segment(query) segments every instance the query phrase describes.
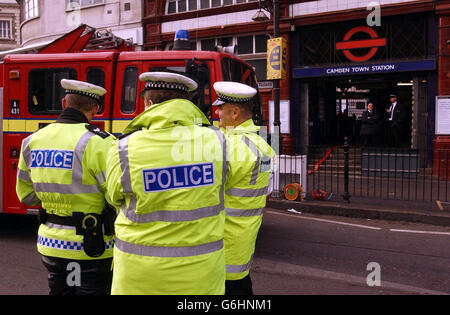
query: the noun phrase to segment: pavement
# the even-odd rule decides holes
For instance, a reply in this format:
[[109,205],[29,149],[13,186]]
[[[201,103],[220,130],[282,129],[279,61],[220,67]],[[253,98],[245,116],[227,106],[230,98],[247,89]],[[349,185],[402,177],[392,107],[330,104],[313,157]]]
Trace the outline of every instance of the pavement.
[[331,198],[326,197],[325,200],[316,200],[311,196],[306,196],[305,201],[291,201],[287,200],[283,197],[272,197],[267,203],[267,207],[282,210],[288,210],[314,214],[338,216],[372,219],[411,222],[421,223],[442,226],[450,226],[450,203],[441,203],[439,208],[438,203],[434,202],[407,201],[395,200],[386,200],[370,198],[356,197],[350,198],[350,202],[344,201],[341,196],[335,196]]

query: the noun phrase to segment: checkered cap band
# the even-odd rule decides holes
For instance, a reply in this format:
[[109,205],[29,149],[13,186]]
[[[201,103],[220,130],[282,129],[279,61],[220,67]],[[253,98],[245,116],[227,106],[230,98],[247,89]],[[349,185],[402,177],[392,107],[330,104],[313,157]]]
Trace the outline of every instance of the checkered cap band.
[[65,90],[66,94],[77,94],[89,97],[97,101],[99,101],[101,97],[102,96],[96,95],[98,94],[90,93],[86,92],[77,90],[73,90],[67,89],[69,90]]
[[[80,251],[84,250],[84,246],[83,242],[69,241],[61,240],[39,236],[38,237],[38,245],[40,245],[46,247],[65,250]],[[114,240],[110,240],[105,243],[105,248],[106,250],[113,249],[114,245]]]
[[221,94],[217,94],[217,98],[221,101],[228,103],[243,103],[248,102],[252,100],[254,96],[242,98],[234,97],[229,96]]
[[180,90],[186,92],[188,91],[188,87],[183,84],[174,82],[153,81],[152,81],[150,81],[145,84],[145,89],[161,89]]

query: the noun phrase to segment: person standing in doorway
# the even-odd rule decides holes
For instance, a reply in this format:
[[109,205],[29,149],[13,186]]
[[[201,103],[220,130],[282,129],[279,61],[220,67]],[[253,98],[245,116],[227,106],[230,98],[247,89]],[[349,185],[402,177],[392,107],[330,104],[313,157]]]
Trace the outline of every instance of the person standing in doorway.
[[362,113],[361,125],[361,129],[360,133],[362,141],[362,146],[366,147],[369,146],[374,146],[376,143],[376,138],[378,131],[379,126],[378,125],[378,117],[375,112],[373,103],[368,103],[367,110]]
[[390,108],[386,110],[387,115],[388,135],[388,143],[390,147],[399,147],[401,144],[402,137],[404,134],[405,128],[406,114],[406,109],[402,105],[397,102],[397,95],[393,94],[389,96],[391,104]]

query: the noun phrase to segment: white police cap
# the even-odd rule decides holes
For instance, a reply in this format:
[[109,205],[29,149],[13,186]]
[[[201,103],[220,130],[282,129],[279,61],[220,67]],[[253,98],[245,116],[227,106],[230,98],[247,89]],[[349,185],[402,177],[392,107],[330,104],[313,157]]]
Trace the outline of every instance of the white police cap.
[[217,95],[217,100],[211,105],[216,106],[222,105],[226,103],[236,103],[236,104],[249,102],[253,99],[257,92],[257,90],[247,85],[241,83],[224,81],[214,83],[214,89]]
[[187,92],[191,92],[196,90],[198,86],[196,82],[188,77],[179,74],[167,72],[145,72],[140,75],[139,78],[141,81],[146,82],[144,90],[153,89],[160,89],[179,90]]
[[61,85],[65,90],[66,94],[77,94],[86,96],[91,98],[99,102],[100,98],[108,91],[102,87],[86,82],[74,80],[62,79],[61,81]]

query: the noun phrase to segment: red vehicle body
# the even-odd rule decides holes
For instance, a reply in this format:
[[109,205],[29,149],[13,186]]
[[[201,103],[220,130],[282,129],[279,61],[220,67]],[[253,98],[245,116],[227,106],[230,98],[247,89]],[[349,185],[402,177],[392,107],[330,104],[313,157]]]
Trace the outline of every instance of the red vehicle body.
[[[245,62],[230,54],[208,51],[135,51],[123,41],[113,48],[100,45],[97,49],[87,50],[92,44],[95,30],[83,25],[33,54],[7,55],[0,66],[0,96],[2,108],[1,151],[2,178],[0,193],[1,206],[0,212],[23,214],[35,212],[35,209],[29,209],[19,202],[15,192],[17,167],[22,140],[35,131],[55,121],[61,110],[61,101],[65,92],[60,86],[60,79],[67,78],[86,81],[102,86],[108,91],[102,100],[102,108],[94,118],[93,123],[114,134],[121,134],[123,130],[133,118],[144,110],[143,100],[139,95],[145,86],[137,79],[140,73],[148,71],[171,71],[188,75],[199,83],[199,88],[192,100],[213,122],[218,119],[210,106],[216,97],[213,87],[215,81],[233,81],[245,83],[257,88],[257,84],[253,68]],[[260,103],[257,99],[255,108],[261,109]]]

